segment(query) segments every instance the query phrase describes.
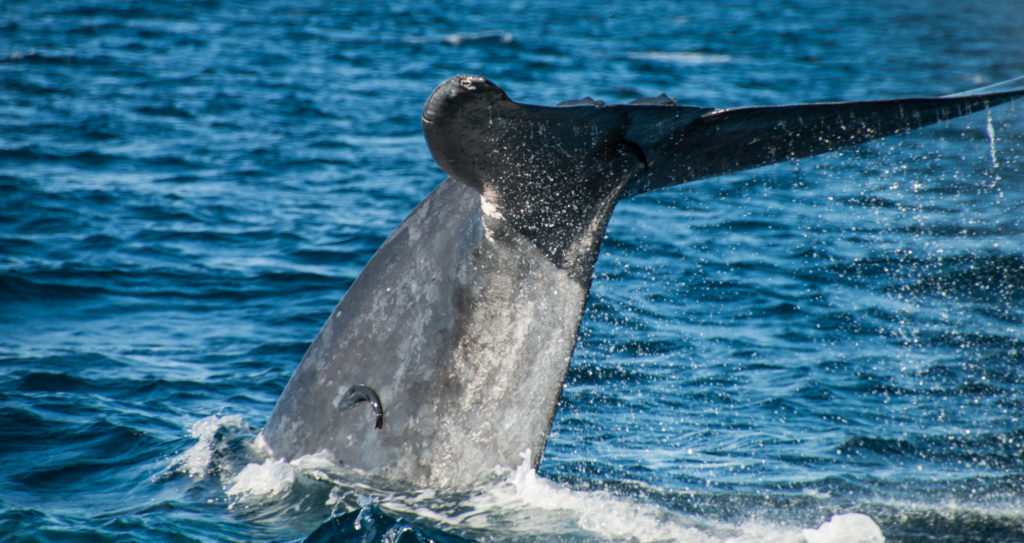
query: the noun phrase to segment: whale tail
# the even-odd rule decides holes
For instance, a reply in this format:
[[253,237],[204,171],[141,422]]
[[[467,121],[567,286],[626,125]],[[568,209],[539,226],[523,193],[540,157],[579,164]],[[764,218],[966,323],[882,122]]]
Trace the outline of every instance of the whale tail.
[[628,195],[710,176],[830,151],[977,111],[1024,94],[1021,78],[982,90],[943,97],[724,109],[679,106],[666,96],[612,107],[590,99],[550,108],[516,103],[494,84],[479,76],[459,75],[442,84],[429,98],[421,118],[427,143],[437,163],[451,177],[424,200],[388,238],[350,288],[308,350],[280,398],[262,434],[275,454],[289,459],[326,450],[339,463],[388,479],[420,485],[468,486],[496,466],[515,467],[525,451],[535,467],[546,442],[576,340],[604,230],[617,201]]

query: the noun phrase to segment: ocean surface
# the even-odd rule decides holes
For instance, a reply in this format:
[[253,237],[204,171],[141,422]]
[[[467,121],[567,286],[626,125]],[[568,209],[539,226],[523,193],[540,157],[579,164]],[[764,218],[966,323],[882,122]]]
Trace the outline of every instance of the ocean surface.
[[934,95],[966,90],[1024,74],[1024,10],[1017,1],[619,1],[460,2],[226,1],[136,2],[0,0],[0,541],[603,541],[789,542],[895,541],[1024,541],[1024,104],[1007,105],[909,134],[826,155],[678,186],[621,202],[612,218],[562,399],[540,467],[495,473],[472,490],[388,488],[314,456],[289,464],[268,458],[255,439],[310,341],[379,244],[444,177],[423,144],[419,116],[429,92],[456,72],[486,75],[518,101],[547,105],[588,96],[614,103],[665,93],[686,104],[720,107]]

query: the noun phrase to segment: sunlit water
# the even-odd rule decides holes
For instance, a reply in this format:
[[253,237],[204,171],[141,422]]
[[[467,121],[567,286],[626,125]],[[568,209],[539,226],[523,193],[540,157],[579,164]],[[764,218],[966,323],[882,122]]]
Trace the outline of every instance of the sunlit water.
[[416,203],[443,179],[421,140],[419,113],[433,86],[459,71],[487,75],[519,101],[548,104],[589,95],[613,103],[666,92],[684,103],[713,107],[942,94],[1024,74],[1024,12],[1013,2],[756,2],[722,5],[689,2],[393,3],[361,7],[345,2],[112,3],[73,1],[0,3],[0,540],[165,541],[301,540],[309,535],[380,539],[421,536],[444,540],[695,541],[895,541],[1024,541],[1024,115],[1019,104],[831,155],[693,183],[623,201],[613,216],[559,412],[539,470],[496,472],[473,491],[395,488],[313,456],[288,464],[268,458],[257,434],[312,337],[375,249]]

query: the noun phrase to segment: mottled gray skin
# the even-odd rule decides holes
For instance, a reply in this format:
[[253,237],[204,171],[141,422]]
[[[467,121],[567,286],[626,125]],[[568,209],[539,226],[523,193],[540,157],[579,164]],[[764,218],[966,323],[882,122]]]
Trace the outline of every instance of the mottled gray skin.
[[[341,463],[390,478],[423,485],[455,485],[468,482],[494,467],[522,461],[519,455],[528,449],[534,462],[542,451],[575,340],[586,291],[521,238],[489,240],[481,222],[479,193],[450,179],[434,191],[391,235],[350,289],[308,351],[263,433],[274,452],[291,457],[326,449]],[[376,432],[372,412],[361,405],[341,413],[336,405],[349,387],[363,383],[377,391],[384,409],[383,429]]]
[[[459,75],[442,84],[428,100],[421,123],[436,163],[451,176],[421,203],[379,249],[316,337],[278,402],[262,434],[275,455],[289,459],[325,450],[340,463],[389,479],[424,486],[468,486],[494,468],[539,463],[573,351],[604,229],[617,201],[626,196],[677,183],[836,149],[975,111],[1022,94],[1021,78],[982,94],[965,93],[949,97],[720,110],[678,106],[669,98],[649,99],[629,105],[604,106],[590,99],[555,108],[517,104],[484,77]],[[348,390],[363,385],[377,392],[384,412],[382,429],[374,429],[376,415],[367,403],[339,405]]]

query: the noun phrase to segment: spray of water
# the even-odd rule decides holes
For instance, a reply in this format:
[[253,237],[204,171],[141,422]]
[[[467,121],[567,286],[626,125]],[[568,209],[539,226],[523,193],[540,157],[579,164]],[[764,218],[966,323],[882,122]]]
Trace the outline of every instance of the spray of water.
[[[992,119],[991,109],[986,109],[987,120],[986,121],[986,131],[989,139],[990,149],[990,155],[992,163],[994,169],[998,169],[999,164],[996,152],[996,138],[995,131]],[[998,173],[996,177],[998,180]]]

